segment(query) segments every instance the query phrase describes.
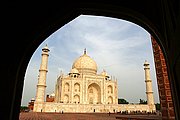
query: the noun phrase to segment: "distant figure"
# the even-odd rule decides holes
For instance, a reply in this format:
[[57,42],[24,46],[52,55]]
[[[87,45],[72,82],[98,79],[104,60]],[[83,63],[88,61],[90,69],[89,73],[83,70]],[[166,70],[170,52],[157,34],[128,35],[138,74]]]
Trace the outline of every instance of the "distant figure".
[[41,111],[42,113],[42,108]]
[[95,113],[95,108],[94,111]]
[[109,115],[110,117],[110,113],[109,111]]
[[62,113],[63,115],[63,110]]

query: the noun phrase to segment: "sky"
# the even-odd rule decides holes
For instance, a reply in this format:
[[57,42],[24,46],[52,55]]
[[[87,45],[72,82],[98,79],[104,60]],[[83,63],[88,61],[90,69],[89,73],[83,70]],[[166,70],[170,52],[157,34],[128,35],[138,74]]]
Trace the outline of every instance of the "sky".
[[36,50],[30,60],[26,71],[22,98],[21,105],[27,106],[29,101],[36,96],[36,88],[40,65],[41,59],[42,48],[47,44],[48,48],[50,49],[48,61],[48,70],[46,82],[46,94],[51,94],[55,89],[55,84],[58,76],[60,75],[61,71],[65,74],[69,73],[72,67],[73,62],[80,56],[82,55],[85,48],[86,48],[87,54],[97,63],[98,69],[97,73],[101,73],[103,69],[111,76],[117,79],[118,83],[118,98],[126,99],[130,103],[139,103],[139,100],[142,99],[147,100],[145,90],[146,92],[144,69],[143,65],[146,59],[150,64],[150,72],[152,81],[153,91],[155,103],[159,103],[159,98],[157,86],[156,74],[150,35],[146,30],[138,25],[128,21],[120,19],[101,16],[80,15],[76,18],[63,26],[56,31],[47,38],[41,44]]

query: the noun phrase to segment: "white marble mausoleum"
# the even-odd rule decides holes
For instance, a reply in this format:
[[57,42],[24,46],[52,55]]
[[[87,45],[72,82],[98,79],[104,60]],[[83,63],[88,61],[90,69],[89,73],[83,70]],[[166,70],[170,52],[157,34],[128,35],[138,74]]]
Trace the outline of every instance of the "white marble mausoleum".
[[58,78],[55,87],[54,94],[50,96],[54,99],[51,101],[45,101],[46,92],[45,94],[46,86],[46,78],[48,70],[47,68],[48,64],[48,60],[49,52],[50,51],[46,45],[42,50],[42,58],[40,67],[36,95],[33,111],[36,112],[81,112],[85,113],[92,112],[117,112],[128,111],[128,112],[135,111],[139,111],[154,112],[156,111],[155,107],[154,102],[152,87],[149,70],[149,64],[146,60],[144,64],[146,89],[147,100],[147,104],[118,104],[118,93],[117,80],[112,79],[104,69],[101,73],[97,73],[97,65],[95,61],[89,56],[88,57],[87,53],[85,49],[84,52],[80,57],[75,60],[69,73],[65,74],[61,74]]

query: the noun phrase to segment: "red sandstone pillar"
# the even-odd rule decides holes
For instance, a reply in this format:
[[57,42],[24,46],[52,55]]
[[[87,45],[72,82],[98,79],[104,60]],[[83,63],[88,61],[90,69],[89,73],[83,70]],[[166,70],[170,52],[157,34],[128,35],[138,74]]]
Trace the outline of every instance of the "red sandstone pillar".
[[159,94],[161,109],[162,115],[162,119],[165,120],[173,120],[175,119],[174,108],[172,99],[171,94],[171,90],[169,81],[168,77],[166,64],[164,56],[162,51],[160,47],[154,38],[151,35],[152,47],[153,47],[154,59],[156,71],[157,81]]

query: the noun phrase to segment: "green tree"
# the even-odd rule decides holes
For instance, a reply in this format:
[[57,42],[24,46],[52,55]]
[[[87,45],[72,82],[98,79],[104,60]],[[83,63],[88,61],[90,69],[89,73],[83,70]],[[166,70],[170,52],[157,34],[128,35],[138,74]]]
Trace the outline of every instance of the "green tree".
[[139,104],[147,104],[147,101],[146,101],[142,99],[141,98]]
[[120,97],[118,100],[118,104],[129,104],[129,102],[128,102],[124,99],[122,98],[121,100]]
[[157,103],[155,104],[156,110],[160,110],[161,108],[160,103]]
[[20,109],[21,113],[22,112],[29,110],[30,109],[26,106],[21,106]]

